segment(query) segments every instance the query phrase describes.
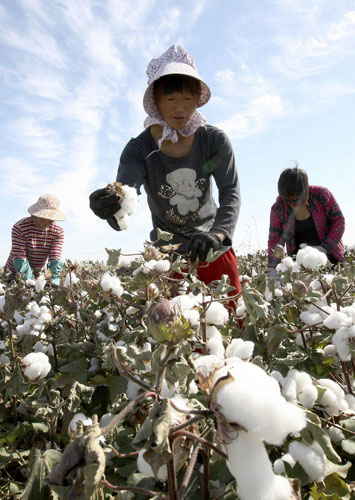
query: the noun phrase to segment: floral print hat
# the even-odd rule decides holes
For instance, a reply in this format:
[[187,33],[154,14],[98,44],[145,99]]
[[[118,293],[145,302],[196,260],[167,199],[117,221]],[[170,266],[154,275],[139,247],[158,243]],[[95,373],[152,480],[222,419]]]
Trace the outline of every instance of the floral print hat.
[[28,208],[28,212],[32,215],[38,217],[55,221],[59,221],[66,220],[66,216],[62,212],[59,207],[60,205],[59,200],[53,195],[49,194],[45,194],[40,196],[37,202]]
[[174,44],[165,52],[159,57],[150,61],[146,71],[148,78],[147,86],[143,99],[143,106],[148,115],[153,118],[161,118],[156,105],[153,93],[153,86],[154,82],[163,76],[174,74],[180,74],[189,76],[201,81],[201,93],[197,107],[201,107],[209,101],[211,94],[210,89],[199,74],[193,57],[181,45]]
[[[151,60],[147,67],[148,85],[143,98],[143,106],[148,115],[144,122],[144,127],[147,128],[154,124],[158,124],[163,126],[162,136],[158,141],[158,149],[151,152],[147,157],[160,150],[162,142],[166,140],[170,140],[174,143],[178,141],[178,133],[163,121],[156,105],[153,89],[155,81],[164,76],[171,74],[180,74],[189,76],[195,78],[201,82],[201,91],[197,107],[201,107],[209,101],[211,94],[210,90],[199,74],[193,58],[181,45],[174,44],[165,52],[160,57]],[[184,129],[178,131],[184,137],[194,134],[199,127],[207,123],[206,118],[196,109],[189,122]]]

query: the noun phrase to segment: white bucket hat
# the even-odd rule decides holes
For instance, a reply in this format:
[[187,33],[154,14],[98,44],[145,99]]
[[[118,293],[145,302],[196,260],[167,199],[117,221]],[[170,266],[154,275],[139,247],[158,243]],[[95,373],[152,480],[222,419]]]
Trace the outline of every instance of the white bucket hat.
[[153,86],[154,82],[163,76],[174,74],[186,75],[195,78],[201,82],[201,91],[197,107],[201,107],[209,101],[211,94],[210,89],[199,74],[193,58],[181,45],[174,44],[165,52],[159,57],[150,61],[146,71],[148,78],[147,86],[143,99],[143,105],[145,110],[150,117],[160,118],[153,92]]
[[59,207],[60,205],[59,200],[53,195],[49,194],[45,194],[40,196],[37,202],[28,208],[28,212],[32,215],[38,217],[55,221],[59,221],[66,220],[66,216],[62,213]]

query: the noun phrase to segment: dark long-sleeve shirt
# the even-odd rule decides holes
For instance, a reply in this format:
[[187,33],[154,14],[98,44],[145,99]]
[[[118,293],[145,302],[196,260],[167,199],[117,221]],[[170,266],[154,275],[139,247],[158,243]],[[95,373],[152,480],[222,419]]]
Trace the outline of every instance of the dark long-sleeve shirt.
[[[142,184],[147,194],[148,204],[151,211],[153,227],[150,237],[153,242],[157,240],[157,228],[175,234],[171,243],[180,243],[180,252],[185,253],[191,235],[198,231],[210,231],[221,232],[226,236],[224,244],[230,246],[240,210],[240,195],[239,182],[233,150],[230,141],[223,131],[211,125],[204,125],[196,131],[194,141],[190,151],[185,157],[175,158],[158,151],[156,144],[148,128],[136,138],[131,139],[122,152],[117,175],[117,181],[137,188],[139,194]],[[217,207],[212,194],[212,178],[218,188],[219,206]]]

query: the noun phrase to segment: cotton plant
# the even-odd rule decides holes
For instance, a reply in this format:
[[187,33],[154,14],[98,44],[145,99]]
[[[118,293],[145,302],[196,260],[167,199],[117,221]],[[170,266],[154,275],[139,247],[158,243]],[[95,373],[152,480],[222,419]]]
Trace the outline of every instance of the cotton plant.
[[28,302],[26,314],[22,315],[18,315],[16,320],[20,323],[16,327],[17,334],[24,335],[40,336],[43,331],[47,325],[51,322],[52,318],[52,314],[49,308],[45,305],[41,305],[41,306],[34,301]]
[[287,479],[274,473],[264,443],[281,446],[290,433],[295,434],[305,427],[306,420],[304,411],[295,405],[286,401],[281,394],[277,381],[258,366],[252,363],[243,361],[239,358],[229,358],[228,363],[224,364],[219,360],[214,364],[210,362],[211,372],[207,373],[205,364],[202,370],[198,367],[197,372],[206,388],[206,379],[210,377],[208,386],[212,396],[211,409],[215,412],[216,416],[219,437],[228,452],[227,465],[237,482],[238,494],[242,500],[266,499],[271,500],[285,500],[291,498],[292,490],[290,483]]

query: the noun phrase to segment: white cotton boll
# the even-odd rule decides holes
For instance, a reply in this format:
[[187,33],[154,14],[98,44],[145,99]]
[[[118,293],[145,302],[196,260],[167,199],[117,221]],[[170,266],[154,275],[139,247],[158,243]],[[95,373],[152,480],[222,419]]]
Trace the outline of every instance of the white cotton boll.
[[340,327],[332,337],[332,341],[336,348],[339,358],[343,361],[349,361],[351,358],[350,343],[351,339],[355,338],[355,324],[350,327]]
[[34,344],[33,349],[36,351],[34,352],[39,352],[46,353],[47,351],[47,346],[45,346],[42,342],[38,341]]
[[290,256],[285,256],[287,257],[283,258],[281,262],[283,263],[286,268],[292,270],[294,266],[295,262]]
[[39,316],[41,312],[40,306],[35,302],[33,301],[28,304],[29,308],[29,312],[31,317],[39,317]]
[[275,297],[282,297],[283,295],[283,291],[281,289],[277,288],[275,288],[274,294],[275,292]]
[[181,395],[178,394],[171,398],[171,402],[177,409],[170,405],[171,425],[174,426],[178,425],[182,423],[186,420],[186,413],[184,412],[190,412],[191,410],[186,401]]
[[193,362],[196,369],[196,371],[198,371],[202,372],[206,376],[210,374],[215,367],[221,364],[221,360],[220,358],[216,356],[211,354],[211,355],[200,356],[196,358]]
[[159,273],[169,272],[171,266],[169,260],[158,260],[160,261],[155,261],[155,263],[153,269],[155,271]]
[[107,271],[102,277],[100,281],[100,285],[103,290],[107,292],[108,291],[110,291],[115,295],[119,297],[123,294],[123,290],[124,291],[119,278],[115,276],[113,276]]
[[131,306],[130,306],[126,309],[126,313],[128,316],[132,316],[135,315],[138,311],[139,313],[139,309],[135,307]]
[[302,266],[307,269],[313,270],[320,266],[326,265],[328,260],[326,254],[313,247],[308,246],[303,249],[299,250],[297,254],[296,259],[297,264],[301,267]]
[[261,368],[251,363],[241,362],[228,369],[235,381],[221,386],[216,395],[216,400],[221,412],[229,422],[235,422],[239,424],[249,432],[253,432],[270,444],[280,445],[288,434],[297,432],[303,428],[306,424],[305,414],[303,410],[285,400],[281,395],[279,385],[275,379],[269,375]]
[[35,282],[35,290],[38,292],[42,291],[44,288],[46,283],[46,279],[44,275],[42,273],[37,279]]
[[164,398],[172,398],[175,396],[177,388],[178,388],[178,383],[175,383],[175,385],[173,385],[167,382],[166,379],[163,379],[162,384],[162,389],[161,396]]
[[63,285],[64,287],[68,288],[70,287],[70,283],[73,285],[79,282],[79,278],[76,276],[74,272],[71,272],[66,275]]
[[88,372],[92,373],[97,371],[100,369],[101,363],[99,358],[93,357],[90,361],[90,367],[88,368]]
[[4,341],[1,340],[0,343],[0,350],[4,350],[6,349],[6,345],[5,345]]
[[283,376],[279,371],[275,370],[273,370],[270,375],[278,382],[281,387],[283,387],[284,383],[285,380]]
[[320,289],[321,287],[321,282],[317,279],[315,279],[311,281],[309,286],[314,290],[315,290],[315,291]]
[[330,344],[324,347],[324,352],[326,356],[332,356],[337,354],[337,350],[335,345],[334,344]]
[[315,441],[310,447],[304,444],[296,441],[292,441],[289,446],[289,452],[292,456],[303,468],[309,477],[310,481],[318,482],[322,481],[324,477],[325,467],[325,455],[323,451]]
[[344,398],[348,405],[349,409],[355,412],[355,396],[351,394],[345,394]]
[[282,286],[283,291],[287,293],[293,292],[292,291],[292,285],[290,283],[286,283],[286,284]]
[[47,350],[46,354],[49,356],[54,356],[54,349],[52,344],[48,344],[47,346]]
[[312,384],[309,384],[304,386],[298,396],[298,399],[301,404],[307,408],[312,408],[314,404],[318,397],[318,392],[316,387]]
[[100,419],[100,427],[102,428],[107,426],[115,417],[116,416],[111,413],[107,413],[103,415],[102,415]]
[[245,341],[239,338],[237,339],[232,339],[231,343],[227,346],[226,350],[226,354],[225,354],[227,358],[233,357],[237,357],[244,360],[248,359],[252,356],[254,348],[254,343],[251,341]]
[[264,297],[267,302],[268,302],[272,301],[273,297],[273,296],[272,292],[268,289],[270,288],[266,288],[264,293]]
[[282,390],[282,395],[289,401],[293,403],[297,400],[297,384],[295,379],[286,377]]
[[342,388],[335,382],[329,379],[322,378],[317,381],[321,387],[326,389],[319,403],[326,408],[328,412],[334,415],[339,415],[343,411],[349,408],[345,399],[345,394]]
[[0,284],[0,296],[5,294],[5,285],[1,283]]
[[171,302],[174,306],[176,308],[183,312],[187,310],[192,309],[198,305],[198,302],[195,300],[193,296],[189,295],[181,295],[171,298]]
[[120,203],[123,210],[124,209],[127,214],[130,215],[134,213],[137,207],[138,201],[137,190],[133,187],[131,187],[127,185],[122,185],[121,189],[123,193],[123,199]]
[[41,313],[40,317],[39,318],[40,321],[45,324],[49,323],[52,319],[52,315],[48,312],[44,312],[46,313]]
[[327,432],[330,438],[333,443],[338,443],[345,439],[344,433],[339,429],[335,427],[332,426],[327,429]]
[[288,269],[288,268],[284,263],[280,262],[278,265],[277,263],[276,270],[279,274],[280,273],[286,272]]
[[71,420],[68,425],[68,436],[72,438],[73,438],[77,427],[77,423],[80,422],[85,426],[92,426],[92,419],[88,417],[84,414],[80,412],[76,414],[75,414]]
[[229,318],[229,314],[227,309],[219,302],[214,302],[212,303],[211,303],[207,310],[206,315],[206,320],[207,324],[218,325],[223,325],[227,323]]
[[243,299],[239,298],[237,302],[236,314],[239,318],[243,318],[246,317],[247,313],[246,307]]
[[138,395],[141,388],[140,386],[131,380],[128,380],[127,388],[126,390],[126,394],[129,400],[135,400]]
[[285,473],[285,463],[287,463],[292,467],[294,467],[295,463],[296,463],[292,456],[288,453],[286,453],[279,459],[274,462],[273,467],[275,474],[280,474]]
[[130,218],[129,216],[124,209],[121,208],[119,211],[114,214],[114,218],[116,219],[118,225],[121,230],[127,230],[129,226]]
[[[148,462],[144,459],[143,455],[147,450],[143,447],[139,452],[137,459],[137,466],[138,470],[140,473],[150,477],[154,478],[154,474],[152,469]],[[163,465],[159,468],[158,472],[157,477],[158,475],[158,480],[162,481],[166,481],[168,476],[167,469],[167,465]]]
[[348,315],[342,312],[338,311],[333,311],[323,322],[324,326],[330,329],[337,329],[341,327],[342,326],[350,326],[351,324],[351,320],[348,316]]
[[225,351],[222,339],[214,338],[210,338],[212,339],[207,340],[206,346],[209,355],[214,355],[220,358],[220,359],[224,359],[224,355]]
[[182,315],[186,320],[190,322],[191,327],[195,327],[199,326],[200,322],[200,314],[198,310],[194,309],[189,309],[191,310],[185,310],[182,314]]
[[207,337],[208,340],[215,338],[222,341],[222,336],[219,330],[213,325],[208,325],[206,329]]
[[51,369],[51,366],[49,362],[48,356],[42,352],[34,352],[36,353],[31,353],[25,356],[22,360],[22,364],[26,367],[24,371],[25,376],[31,380],[34,380],[40,378],[44,378],[48,374]]
[[286,478],[274,474],[269,458],[264,445],[261,440],[256,437],[252,434],[240,431],[237,438],[230,443],[226,445],[228,456],[227,465],[230,471],[237,481],[237,487],[238,495],[241,500],[288,500],[291,496],[291,487],[289,482]]
[[300,315],[300,319],[306,324],[311,326],[322,322],[322,318],[320,314],[318,313],[312,313],[308,311],[302,311]]
[[331,286],[333,281],[335,277],[335,275],[331,274],[323,274],[323,278],[326,282],[329,285],[327,286]]

